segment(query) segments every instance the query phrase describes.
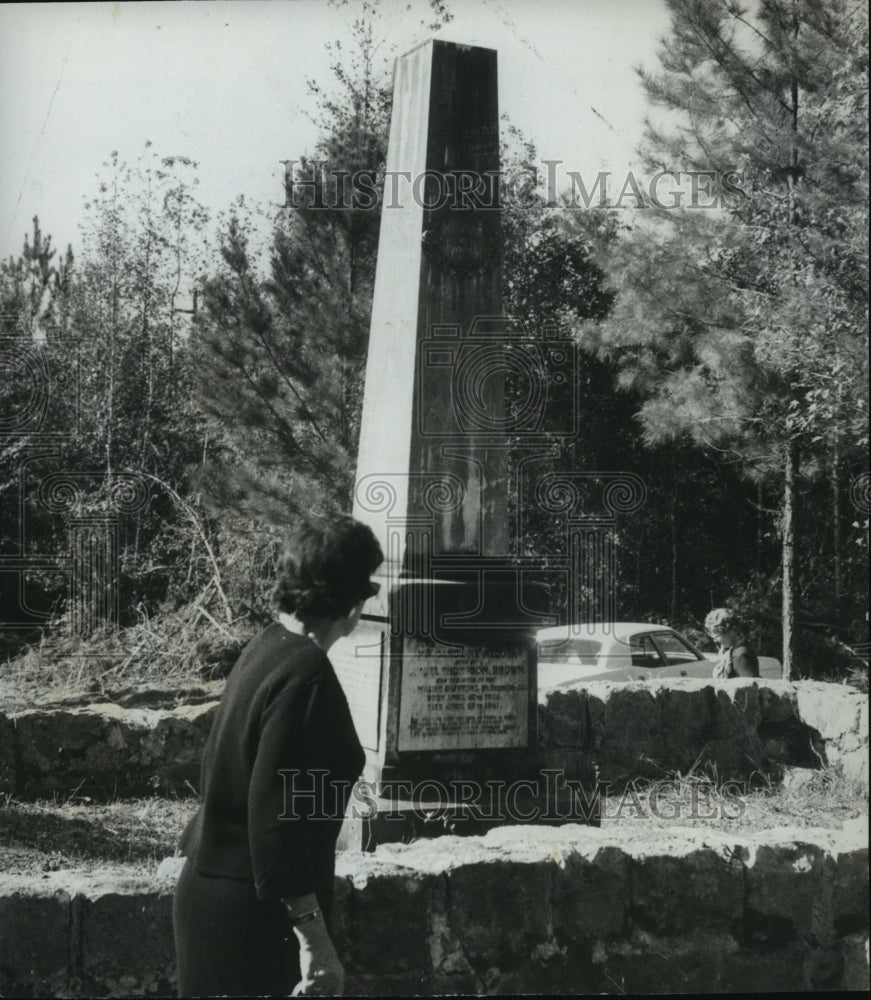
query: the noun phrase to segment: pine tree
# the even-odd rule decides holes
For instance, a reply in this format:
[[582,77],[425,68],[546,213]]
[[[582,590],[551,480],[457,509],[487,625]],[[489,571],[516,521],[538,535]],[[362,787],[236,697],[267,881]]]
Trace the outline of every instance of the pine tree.
[[[47,385],[47,407],[38,431],[59,434],[56,442],[30,457],[20,511],[26,522],[29,551],[49,557],[69,553],[68,516],[120,519],[121,605],[127,618],[140,600],[153,609],[165,596],[169,585],[186,567],[172,568],[173,545],[187,555],[191,546],[182,515],[160,482],[185,495],[188,491],[186,467],[201,457],[201,419],[189,404],[189,366],[173,302],[181,268],[192,275],[193,247],[205,221],[182,173],[193,165],[158,157],[146,148],[145,154],[129,167],[114,153],[100,179],[98,193],[88,201],[82,251],[73,267],[72,252],[55,268],[49,239],[43,238],[37,226],[20,259],[3,268],[3,302],[18,309],[33,346],[27,349]],[[11,496],[19,493],[18,472],[32,436],[25,427],[4,440],[4,472],[9,469]],[[64,480],[69,511],[51,511],[32,484],[57,474]],[[33,573],[29,579],[43,584],[60,614],[66,583]],[[11,378],[8,392],[29,392],[27,378]]]
[[[390,66],[383,45],[380,4],[363,0],[352,23],[350,45],[332,44],[332,87],[309,83],[321,136],[313,155],[286,164],[287,205],[275,221],[266,276],[259,273],[249,241],[244,204],[236,204],[222,233],[222,268],[204,287],[204,309],[194,332],[199,361],[198,396],[205,410],[215,418],[222,449],[203,481],[212,499],[223,508],[256,515],[280,526],[299,512],[350,509],[362,397],[362,388],[380,222],[381,193],[391,106]],[[443,3],[432,1],[433,31],[451,18]],[[370,208],[360,194],[367,181],[373,193]]]
[[732,0],[669,0],[673,30],[660,49],[660,71],[640,74],[651,101],[670,112],[665,126],[648,123],[643,153],[650,170],[708,172],[696,177],[699,204],[710,204],[709,187],[726,177],[718,208],[668,209],[649,203],[607,266],[618,296],[613,314],[596,330],[584,330],[586,342],[620,361],[621,384],[647,396],[640,415],[648,442],[685,438],[738,464],[745,473],[779,486],[784,676],[789,676],[795,661],[794,615],[797,586],[795,532],[798,478],[838,472],[828,460],[833,439],[841,453],[862,451],[867,414],[866,305],[863,276],[867,269],[867,15],[862,7],[839,0],[761,0],[750,14]]
[[58,265],[53,262],[57,252],[51,245],[51,236],[43,236],[38,217],[33,217],[32,239],[26,235],[21,255],[0,263],[0,312],[4,317],[4,332],[14,331],[36,342],[44,341],[62,322],[65,316],[73,263],[72,247],[68,246],[63,259]]
[[[56,528],[41,509],[24,511],[27,494],[21,495],[26,460],[39,452],[40,434],[58,434],[68,429],[73,408],[68,395],[61,390],[62,379],[75,369],[75,359],[68,356],[64,343],[73,267],[73,250],[69,247],[58,265],[51,237],[44,234],[37,217],[33,218],[32,236],[25,236],[21,254],[0,263],[0,414],[0,555],[16,559],[31,552],[53,552],[59,543]],[[0,573],[0,615],[11,627],[4,635],[2,649],[12,651],[26,638],[25,627],[36,626],[53,603],[58,580],[40,571],[29,573],[27,598],[23,601],[17,572]]]

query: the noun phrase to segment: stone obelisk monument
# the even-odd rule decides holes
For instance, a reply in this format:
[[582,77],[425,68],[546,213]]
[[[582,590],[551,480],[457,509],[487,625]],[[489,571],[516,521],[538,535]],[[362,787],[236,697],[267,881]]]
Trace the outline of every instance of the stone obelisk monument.
[[538,599],[511,558],[509,447],[515,429],[506,404],[504,378],[528,363],[527,355],[512,349],[513,330],[502,315],[500,214],[498,200],[499,148],[496,51],[430,40],[397,59],[353,515],[371,526],[385,551],[381,593],[367,605],[359,628],[330,651],[368,756],[366,776],[385,796],[391,781],[440,782],[518,777],[531,766],[535,747],[536,669],[532,630],[543,623]]

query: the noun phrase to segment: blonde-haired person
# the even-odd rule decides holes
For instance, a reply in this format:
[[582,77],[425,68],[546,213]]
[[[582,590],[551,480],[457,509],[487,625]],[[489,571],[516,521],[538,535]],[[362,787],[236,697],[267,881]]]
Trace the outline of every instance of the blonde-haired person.
[[704,624],[705,630],[719,645],[720,658],[713,668],[713,677],[720,679],[739,677],[759,677],[759,663],[757,655],[745,638],[744,629],[735,612],[728,608],[717,608],[707,614]]

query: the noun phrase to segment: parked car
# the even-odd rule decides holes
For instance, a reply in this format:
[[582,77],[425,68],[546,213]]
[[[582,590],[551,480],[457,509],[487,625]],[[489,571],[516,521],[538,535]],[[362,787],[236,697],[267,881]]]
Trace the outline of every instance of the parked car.
[[[700,652],[685,636],[673,629],[658,624],[617,622],[613,623],[588,623],[545,628],[537,633],[539,652],[538,685],[548,689],[583,680],[611,680],[615,681],[652,680],[668,677],[710,678],[720,654]],[[781,664],[776,658],[759,656],[760,677],[778,679],[782,676]]]

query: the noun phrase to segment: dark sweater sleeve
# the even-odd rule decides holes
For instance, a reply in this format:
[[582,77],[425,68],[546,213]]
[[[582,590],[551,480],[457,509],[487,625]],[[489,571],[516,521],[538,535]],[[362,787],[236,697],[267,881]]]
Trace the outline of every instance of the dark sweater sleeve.
[[[298,796],[294,802],[291,795],[295,782],[298,788],[312,780],[306,771],[307,751],[307,730],[315,710],[320,687],[317,679],[290,679],[266,700],[261,713],[259,738],[249,786],[248,807],[248,829],[252,868],[258,899],[263,900],[306,894],[315,891],[315,878],[309,844],[309,834],[306,814],[312,810],[311,796]],[[300,772],[294,781],[293,771]]]
[[754,651],[747,646],[742,646],[734,647],[732,655],[732,665],[735,676],[746,677],[759,677],[759,668],[758,659]]

